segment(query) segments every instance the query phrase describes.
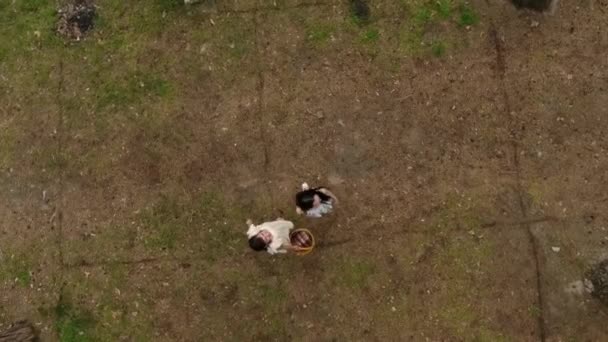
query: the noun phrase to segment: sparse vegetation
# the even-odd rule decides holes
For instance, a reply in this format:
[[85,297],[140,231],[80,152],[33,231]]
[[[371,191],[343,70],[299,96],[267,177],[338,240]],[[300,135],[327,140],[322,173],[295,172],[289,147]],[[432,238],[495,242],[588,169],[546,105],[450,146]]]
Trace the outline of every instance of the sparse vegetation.
[[411,14],[412,24],[403,28],[400,33],[400,46],[401,50],[413,55],[418,54],[428,49],[430,53],[436,57],[440,57],[444,55],[448,45],[453,46],[447,39],[448,37],[439,36],[430,41],[424,38],[425,34],[434,27],[443,22],[452,21],[456,11],[458,17],[454,19],[459,26],[471,26],[476,25],[479,21],[478,16],[473,8],[465,2],[457,6],[453,0],[435,0],[433,1],[417,1],[409,3],[406,6]]
[[90,330],[94,324],[93,318],[89,312],[77,309],[62,295],[58,304],[55,310],[56,322],[55,328],[61,342],[83,342],[92,341],[90,334]]
[[445,19],[450,18],[452,14],[453,4],[453,0],[435,0],[435,10],[440,17]]
[[429,7],[425,6],[421,6],[414,9],[414,22],[419,26],[423,26],[429,23],[432,19],[433,13],[431,9]]
[[474,12],[473,8],[468,5],[464,4],[462,4],[459,8],[459,14],[460,12],[459,20],[458,22],[460,26],[471,26],[475,25],[479,22],[479,18],[475,11]]
[[374,43],[378,41],[380,37],[380,34],[378,29],[371,27],[373,28],[369,28],[363,32],[362,31],[361,37],[361,41],[366,44]]
[[26,256],[22,255],[11,255],[7,256],[0,266],[0,280],[7,282],[13,282],[18,285],[23,287],[27,287],[30,285],[32,278],[31,271],[32,273],[32,267],[31,263]]
[[446,48],[444,43],[441,41],[434,41],[431,46],[431,50],[434,56],[437,57],[442,57],[445,53]]
[[335,30],[333,26],[326,24],[317,24],[309,27],[307,31],[307,40],[315,44],[322,44],[327,42],[331,37],[334,31]]
[[[502,63],[487,39],[491,21],[528,20],[495,4],[457,0],[352,1],[323,3],[312,1],[211,1],[184,7],[181,0],[96,1],[98,18],[81,41],[65,40],[55,33],[58,1],[43,0],[0,1],[0,175],[2,226],[0,230],[0,327],[22,317],[32,321],[45,341],[336,340],[411,340],[516,341],[538,338],[540,317],[558,337],[570,326],[580,340],[590,339],[585,332],[602,333],[584,315],[597,299],[577,308],[581,298],[552,302],[567,295],[563,282],[576,281],[604,247],[601,177],[592,177],[606,162],[601,152],[604,123],[595,86],[602,86],[601,79],[577,80],[598,73],[592,59],[604,51],[594,35],[565,34],[558,43],[551,31],[523,36],[521,25],[497,25],[497,36],[526,39],[519,50],[505,49]],[[245,219],[267,222],[280,216],[314,232],[318,247],[307,256],[257,254],[247,247]],[[334,215],[317,221],[295,214],[292,196],[303,180],[332,187],[341,200]],[[576,33],[595,32],[604,18],[581,7],[575,14]],[[531,226],[542,267],[538,276],[528,230]],[[538,300],[535,275],[540,277],[544,302],[551,310],[533,305]],[[572,79],[559,67],[576,64]],[[502,66],[512,77],[496,77]]]
[[5,127],[0,127],[0,169],[4,169],[8,167],[13,158],[13,150],[15,145],[16,133],[12,128],[8,122]]
[[177,201],[166,196],[162,196],[157,204],[142,215],[142,223],[146,229],[151,231],[151,235],[145,242],[151,247],[163,249],[175,249],[178,233],[185,229],[184,224],[184,216],[188,213],[184,213],[184,209]]
[[356,289],[360,289],[366,286],[368,282],[369,278],[374,272],[374,267],[366,261],[347,261],[342,270],[341,279],[343,284],[349,288]]
[[233,223],[242,225],[245,219],[238,211],[229,207],[215,193],[206,193],[190,202],[185,203],[163,195],[159,201],[151,208],[142,213],[141,221],[146,231],[145,244],[151,248],[156,248],[164,250],[171,250],[192,237],[196,236],[205,247],[205,253],[208,258],[215,258],[220,250],[224,253],[230,252],[224,249],[240,242],[240,236],[235,231]]
[[111,81],[102,85],[99,90],[97,105],[98,109],[102,109],[109,106],[114,107],[121,107],[130,105],[146,99],[150,97],[168,97],[171,93],[171,85],[165,80],[148,73],[138,72],[128,76],[126,80],[122,80],[120,83]]

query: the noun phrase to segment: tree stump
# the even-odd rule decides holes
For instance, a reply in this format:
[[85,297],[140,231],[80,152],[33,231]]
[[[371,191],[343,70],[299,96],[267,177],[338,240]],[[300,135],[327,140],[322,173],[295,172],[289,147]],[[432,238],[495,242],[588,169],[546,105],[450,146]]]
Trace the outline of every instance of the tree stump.
[[0,332],[0,342],[29,342],[38,341],[37,333],[33,327],[29,322],[25,321],[20,321],[13,324],[5,331]]

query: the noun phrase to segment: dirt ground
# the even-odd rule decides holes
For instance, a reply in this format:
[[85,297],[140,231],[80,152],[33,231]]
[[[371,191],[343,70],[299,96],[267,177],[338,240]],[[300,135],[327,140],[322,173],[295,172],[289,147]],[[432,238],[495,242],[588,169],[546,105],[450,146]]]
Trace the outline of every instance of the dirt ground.
[[[608,1],[602,0],[562,1],[554,14],[519,11],[506,1],[370,0],[367,21],[352,14],[347,1],[277,0],[206,1],[188,7],[171,0],[98,0],[94,27],[78,42],[55,34],[57,2],[49,0],[0,1],[0,192],[0,331],[19,319],[32,321],[45,341],[547,341],[607,341],[608,308],[591,295],[584,276],[593,265],[608,258],[608,139],[604,136],[608,128]],[[313,231],[319,244],[309,256],[272,256],[251,251],[246,244],[246,218],[261,222],[281,216]],[[316,221],[295,216],[293,197],[302,182],[329,186],[341,201],[333,216]]]

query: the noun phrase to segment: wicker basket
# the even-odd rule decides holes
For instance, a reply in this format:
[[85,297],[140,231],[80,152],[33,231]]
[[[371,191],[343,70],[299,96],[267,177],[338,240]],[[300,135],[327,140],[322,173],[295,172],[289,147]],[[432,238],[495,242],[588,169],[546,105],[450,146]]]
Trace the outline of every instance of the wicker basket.
[[[295,254],[301,256],[309,254],[313,249],[315,245],[315,240],[313,234],[309,230],[302,228],[293,230],[290,234],[290,241],[292,245],[298,247],[303,248],[299,251],[295,252]],[[303,246],[298,238],[300,234],[305,234],[308,238],[308,243]]]

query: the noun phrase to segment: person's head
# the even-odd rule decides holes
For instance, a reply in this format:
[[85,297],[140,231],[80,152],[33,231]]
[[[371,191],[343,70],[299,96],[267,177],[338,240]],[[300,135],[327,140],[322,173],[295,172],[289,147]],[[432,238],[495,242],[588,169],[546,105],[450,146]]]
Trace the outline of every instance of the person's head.
[[261,230],[259,233],[249,239],[249,245],[253,250],[257,251],[261,251],[266,249],[268,245],[272,242],[272,236],[270,232],[266,230]]
[[302,191],[296,194],[296,206],[305,212],[315,207],[318,207],[322,202],[329,201],[330,197],[316,189],[310,189],[308,190]]

